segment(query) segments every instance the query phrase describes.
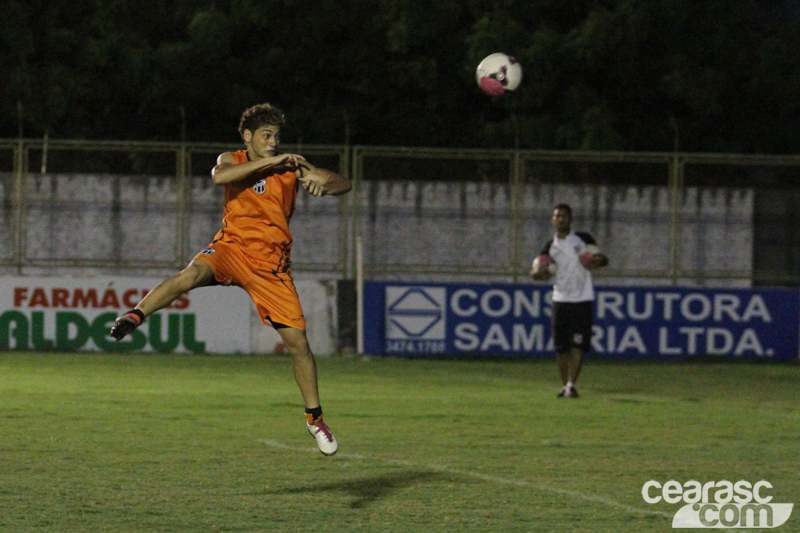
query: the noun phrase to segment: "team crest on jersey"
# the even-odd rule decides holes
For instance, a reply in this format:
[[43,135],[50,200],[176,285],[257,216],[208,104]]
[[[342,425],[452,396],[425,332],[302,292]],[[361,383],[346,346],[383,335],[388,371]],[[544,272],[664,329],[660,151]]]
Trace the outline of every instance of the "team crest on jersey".
[[583,340],[583,335],[580,333],[575,333],[573,337],[573,343],[577,345],[578,345],[582,344]]
[[255,183],[252,188],[255,192],[259,194],[263,194],[265,192],[266,188],[266,180],[264,179],[260,179],[259,181]]
[[216,250],[212,248],[209,247],[202,250],[200,253],[206,255],[210,255],[214,253],[215,253]]

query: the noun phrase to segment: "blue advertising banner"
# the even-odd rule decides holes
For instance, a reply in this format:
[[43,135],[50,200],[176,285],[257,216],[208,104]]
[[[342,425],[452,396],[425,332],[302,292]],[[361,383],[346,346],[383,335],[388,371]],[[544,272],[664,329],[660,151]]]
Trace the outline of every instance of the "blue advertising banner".
[[[769,289],[705,289],[658,287],[597,287],[591,352],[600,356],[632,358],[686,358],[707,355],[788,360],[797,358],[800,351],[800,296],[797,290]],[[544,285],[502,284],[411,284],[392,282],[366,282],[364,289],[364,349],[367,354],[428,356],[449,355],[549,356],[553,354],[550,324],[552,288]]]

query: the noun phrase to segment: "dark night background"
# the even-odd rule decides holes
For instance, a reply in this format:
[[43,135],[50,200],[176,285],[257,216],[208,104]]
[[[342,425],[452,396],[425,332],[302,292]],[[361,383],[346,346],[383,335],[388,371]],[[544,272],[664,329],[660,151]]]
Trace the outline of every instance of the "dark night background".
[[[305,1],[301,0],[80,0],[60,2],[4,0],[0,25],[0,137],[83,139],[239,142],[236,127],[242,109],[269,100],[288,113],[284,142],[486,148],[513,147],[518,130],[520,148],[761,153],[799,153],[800,31],[797,2],[778,0],[495,0],[436,1],[382,0]],[[519,91],[498,100],[478,91],[473,70],[484,56],[499,50],[518,57],[526,73]]]

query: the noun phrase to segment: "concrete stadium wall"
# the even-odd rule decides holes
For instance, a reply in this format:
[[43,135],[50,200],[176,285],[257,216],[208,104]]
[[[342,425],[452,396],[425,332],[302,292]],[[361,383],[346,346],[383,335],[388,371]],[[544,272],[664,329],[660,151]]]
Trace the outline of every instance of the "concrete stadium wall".
[[[512,252],[509,186],[481,183],[368,182],[360,198],[364,213],[365,257],[375,265],[398,265],[397,273],[387,276],[393,279],[407,278],[401,267],[421,263],[457,267],[461,265],[486,270],[521,268],[526,272],[531,260],[552,235],[550,218],[554,204],[566,202],[574,208],[574,229],[591,232],[611,259],[613,269],[623,271],[664,270],[669,263],[670,215],[669,192],[666,187],[632,187],[549,185],[528,185],[524,187],[520,208],[523,213],[519,239],[519,254],[515,257]],[[718,270],[745,272],[752,270],[754,191],[745,189],[687,188],[680,198],[679,215],[682,222],[680,240],[681,268],[695,271]]]
[[[664,187],[628,187],[531,184],[524,186],[519,208],[522,218],[516,255],[512,237],[512,201],[507,184],[461,182],[433,183],[367,181],[359,194],[367,266],[392,267],[394,277],[403,277],[403,265],[428,265],[433,272],[440,266],[495,272],[524,270],[552,232],[549,221],[553,205],[565,201],[574,207],[575,229],[591,232],[611,259],[613,270],[663,270],[669,259],[670,219],[669,191]],[[206,245],[220,227],[222,208],[221,190],[204,177],[191,179],[188,232],[184,258],[178,258],[178,193],[174,178],[153,176],[33,175],[26,181],[25,254],[27,258],[52,260],[86,258],[106,260],[185,261]],[[698,271],[714,270],[751,271],[753,259],[753,191],[748,189],[686,188],[679,199],[681,268]],[[340,198],[312,198],[301,191],[292,221],[294,262],[299,267],[334,264],[341,249],[353,249],[342,242],[346,221],[341,214]],[[13,227],[11,188],[0,186],[0,217]],[[12,258],[13,238],[0,240],[0,258]],[[53,265],[35,273],[64,273],[57,260]]]

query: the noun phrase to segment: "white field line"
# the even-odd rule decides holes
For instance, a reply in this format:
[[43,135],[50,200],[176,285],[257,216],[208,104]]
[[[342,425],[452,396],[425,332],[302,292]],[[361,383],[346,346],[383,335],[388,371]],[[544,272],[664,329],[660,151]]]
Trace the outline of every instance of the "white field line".
[[[598,503],[610,507],[637,514],[665,516],[670,518],[674,515],[666,512],[630,506],[602,497],[571,490],[554,487],[546,484],[483,474],[472,471],[453,468],[443,464],[425,464],[388,458],[352,453],[340,453],[335,456],[341,458],[385,462],[383,463],[450,473],[499,484],[534,488],[539,491],[559,494],[582,500]],[[273,440],[263,439],[258,439],[259,442],[273,448],[297,452],[307,452],[319,454],[318,448],[294,447]]]
[[629,446],[630,447],[638,447],[675,448],[698,449],[703,447],[699,445],[683,443],[679,444],[668,442],[625,441],[607,441],[589,440],[585,441],[575,440],[543,439],[538,442],[545,446],[573,446],[577,447],[584,446],[598,446],[621,447]]

